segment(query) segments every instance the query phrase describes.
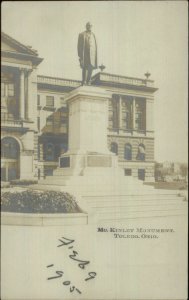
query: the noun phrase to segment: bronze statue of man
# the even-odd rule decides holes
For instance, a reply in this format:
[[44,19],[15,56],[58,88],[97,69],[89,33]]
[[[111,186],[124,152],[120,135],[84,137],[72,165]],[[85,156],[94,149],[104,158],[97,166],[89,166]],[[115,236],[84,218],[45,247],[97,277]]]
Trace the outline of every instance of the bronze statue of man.
[[86,31],[83,32],[79,34],[78,41],[78,53],[80,64],[81,69],[82,67],[82,85],[90,85],[91,83],[91,78],[93,70],[97,68],[97,46],[96,39],[94,34],[91,30],[92,26],[90,22],[89,21],[86,25]]

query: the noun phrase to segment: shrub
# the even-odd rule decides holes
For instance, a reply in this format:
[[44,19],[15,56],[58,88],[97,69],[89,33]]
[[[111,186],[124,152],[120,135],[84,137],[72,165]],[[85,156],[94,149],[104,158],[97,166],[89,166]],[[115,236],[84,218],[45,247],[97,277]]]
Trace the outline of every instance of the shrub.
[[19,192],[3,192],[1,199],[1,207],[2,211],[10,212],[33,213],[71,213],[82,212],[82,211],[77,204],[74,197],[69,194],[70,193],[51,191],[47,191],[43,192],[30,190]]
[[11,184],[14,185],[25,185],[36,184],[39,182],[36,180],[22,180],[16,179],[18,180],[11,180]]
[[9,188],[10,187],[10,183],[8,182],[1,182],[1,188]]

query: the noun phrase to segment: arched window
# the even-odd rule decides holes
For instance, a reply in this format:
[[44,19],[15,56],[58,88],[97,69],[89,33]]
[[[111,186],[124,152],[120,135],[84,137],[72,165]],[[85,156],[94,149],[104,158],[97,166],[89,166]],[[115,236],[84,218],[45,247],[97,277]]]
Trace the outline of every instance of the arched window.
[[114,154],[118,155],[118,147],[117,143],[113,142],[111,144],[111,152],[116,153]]
[[124,153],[124,158],[127,160],[132,160],[132,147],[128,142],[125,146]]
[[50,143],[48,143],[47,145],[46,143],[45,152],[45,159],[49,161],[53,161],[55,158],[55,156],[54,145]]
[[6,137],[2,139],[1,146],[1,152],[2,158],[16,159],[20,156],[19,155],[20,150],[18,142],[13,138],[11,137]]
[[145,146],[143,144],[139,144],[138,148],[137,159],[138,160],[144,161],[145,159]]

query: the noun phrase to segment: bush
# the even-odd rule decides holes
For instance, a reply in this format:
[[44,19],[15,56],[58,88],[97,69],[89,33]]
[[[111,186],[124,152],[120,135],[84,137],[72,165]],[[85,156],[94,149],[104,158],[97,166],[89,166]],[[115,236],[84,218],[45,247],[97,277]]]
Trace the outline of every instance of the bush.
[[21,192],[3,192],[1,199],[1,207],[2,211],[7,212],[33,213],[73,213],[82,212],[76,202],[74,197],[67,193],[62,192],[50,191],[41,192],[39,191],[26,190]]
[[22,180],[16,179],[18,180],[11,180],[11,184],[14,185],[25,185],[36,184],[39,182],[36,180]]
[[187,185],[181,185],[179,188],[179,190],[186,190],[187,189]]
[[8,182],[1,182],[1,188],[9,188],[10,187],[10,183]]

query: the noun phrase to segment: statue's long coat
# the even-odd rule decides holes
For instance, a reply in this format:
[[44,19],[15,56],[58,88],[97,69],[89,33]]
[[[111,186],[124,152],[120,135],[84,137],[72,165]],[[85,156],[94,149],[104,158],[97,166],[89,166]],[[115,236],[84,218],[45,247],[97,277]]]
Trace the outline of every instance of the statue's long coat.
[[91,32],[90,42],[90,46],[88,48],[87,45],[87,32],[85,31],[81,33],[80,32],[78,39],[78,55],[81,60],[82,60],[83,64],[82,68],[88,68],[89,64],[90,65],[95,69],[97,68],[97,45],[95,35]]

